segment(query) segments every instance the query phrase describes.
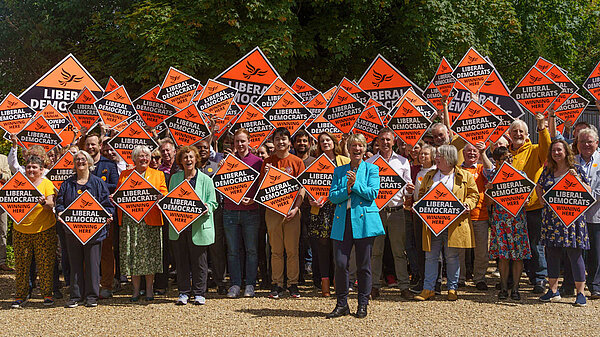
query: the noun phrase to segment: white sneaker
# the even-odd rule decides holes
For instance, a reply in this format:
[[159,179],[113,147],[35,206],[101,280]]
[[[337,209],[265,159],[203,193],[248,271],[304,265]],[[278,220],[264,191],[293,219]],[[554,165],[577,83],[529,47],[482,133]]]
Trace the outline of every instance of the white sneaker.
[[201,296],[197,295],[199,296],[195,296],[194,305],[203,305],[207,302],[206,301],[205,297]]
[[253,285],[246,285],[245,288],[244,297],[254,297],[255,295],[255,290]]
[[184,294],[180,294],[176,303],[176,305],[186,305],[188,303],[188,299],[189,299],[188,295]]
[[234,285],[230,287],[226,296],[229,298],[235,298],[239,297],[240,293],[241,290],[239,286],[235,285]]

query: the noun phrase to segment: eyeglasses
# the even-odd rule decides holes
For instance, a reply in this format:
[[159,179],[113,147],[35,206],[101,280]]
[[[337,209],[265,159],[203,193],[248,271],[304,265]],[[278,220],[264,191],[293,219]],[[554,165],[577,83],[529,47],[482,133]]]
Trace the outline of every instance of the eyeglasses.
[[87,164],[87,159],[85,158],[76,158],[75,161],[78,162],[86,162]]

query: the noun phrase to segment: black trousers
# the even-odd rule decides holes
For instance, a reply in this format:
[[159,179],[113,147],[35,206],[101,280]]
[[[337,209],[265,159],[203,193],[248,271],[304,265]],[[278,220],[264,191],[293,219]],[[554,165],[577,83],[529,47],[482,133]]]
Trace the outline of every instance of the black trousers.
[[[223,207],[219,206],[215,211],[214,215],[215,241],[212,245],[208,246],[208,253],[210,257],[212,276],[218,287],[219,286],[226,286],[225,279],[226,263],[227,259],[223,223]],[[179,268],[178,264],[176,268]]]
[[162,227],[163,253],[162,255],[163,259],[163,273],[159,273],[155,274],[154,285],[154,289],[167,289],[168,287],[169,268],[171,257],[170,251],[169,228],[170,226],[169,221],[163,218],[164,225]]
[[101,242],[95,243],[90,243],[83,245],[75,236],[70,233],[66,233],[65,238],[69,258],[70,272],[70,299],[78,301],[85,299],[89,302],[96,302],[99,296],[100,278]]
[[336,284],[337,306],[346,306],[349,289],[349,265],[350,255],[353,245],[355,248],[358,285],[358,305],[367,305],[372,285],[371,264],[371,252],[374,240],[374,237],[370,237],[361,239],[354,239],[352,231],[350,210],[348,210],[346,216],[346,220],[343,241],[334,240],[334,256],[336,268],[335,274]]
[[205,296],[207,285],[208,266],[207,259],[207,246],[197,246],[192,241],[192,232],[190,227],[180,233],[178,240],[171,241],[175,256],[177,268],[177,281],[179,293],[188,295],[188,297],[195,296]]

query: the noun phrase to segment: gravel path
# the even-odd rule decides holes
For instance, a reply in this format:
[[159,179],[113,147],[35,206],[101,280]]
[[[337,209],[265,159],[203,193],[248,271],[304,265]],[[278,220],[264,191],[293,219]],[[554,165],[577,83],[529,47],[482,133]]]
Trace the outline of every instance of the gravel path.
[[[383,289],[381,298],[370,303],[368,318],[361,320],[350,316],[328,321],[324,316],[333,309],[336,301],[332,298],[326,299],[318,297],[318,293],[310,287],[301,287],[302,298],[296,299],[285,297],[279,300],[266,299],[267,291],[257,291],[258,297],[253,299],[231,299],[218,298],[214,292],[209,293],[206,306],[174,306],[177,292],[173,289],[165,296],[159,297],[149,305],[142,300],[139,304],[129,304],[128,288],[111,299],[102,301],[97,308],[80,307],[73,309],[62,308],[66,299],[58,300],[55,307],[47,308],[42,305],[39,293],[21,309],[10,309],[14,288],[14,275],[5,273],[0,275],[0,331],[3,336],[30,335],[58,335],[101,336],[125,335],[130,336],[146,335],[150,336],[179,335],[229,336],[334,335],[400,335],[456,336],[465,335],[487,336],[494,335],[572,335],[585,336],[598,335],[600,330],[600,301],[588,301],[588,306],[583,308],[572,307],[573,298],[565,298],[559,303],[541,304],[530,291],[531,287],[523,285],[521,304],[517,304],[509,300],[501,303],[496,302],[496,290],[479,292],[469,282],[467,288],[459,290],[459,300],[455,302],[445,301],[445,295],[437,296],[433,301],[421,302],[401,300],[398,289]],[[356,294],[350,300],[351,311],[356,310]]]

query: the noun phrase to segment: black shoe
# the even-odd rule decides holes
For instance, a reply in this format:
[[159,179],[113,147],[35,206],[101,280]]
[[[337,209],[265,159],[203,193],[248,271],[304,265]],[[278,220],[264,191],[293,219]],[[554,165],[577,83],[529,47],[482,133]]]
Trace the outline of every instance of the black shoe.
[[591,294],[590,299],[594,300],[596,299],[600,299],[600,291],[593,291]]
[[227,287],[224,285],[221,285],[217,286],[217,293],[220,295],[226,295],[228,291]]
[[459,282],[458,285],[459,290],[460,288],[464,288],[466,287],[466,283],[464,282]]
[[416,277],[411,278],[410,282],[410,286],[412,287],[417,286],[420,282],[420,277],[418,276],[414,276]]
[[295,283],[288,288],[288,290],[290,293],[291,297],[296,298],[300,298],[300,294],[298,288],[298,287]]
[[508,297],[508,291],[506,290],[500,290],[498,294],[498,300],[506,300]]
[[274,299],[278,299],[283,293],[283,288],[277,285],[272,285],[272,290],[269,294],[268,297]]
[[533,288],[532,292],[535,294],[543,294],[546,290],[545,286],[540,284],[536,284]]
[[436,283],[435,286],[435,294],[437,295],[441,295],[441,285],[442,287],[441,283]]
[[53,298],[56,299],[62,299],[63,297],[63,296],[62,292],[58,289],[54,290],[53,294]]
[[335,308],[332,312],[326,315],[327,320],[328,319],[340,317],[348,315],[350,312],[348,305],[347,305],[343,307],[337,306]]
[[86,300],[85,307],[97,307],[98,305],[96,301],[94,301],[88,300],[87,302]]
[[166,289],[154,289],[154,295],[159,295],[161,296],[166,294]]
[[575,292],[575,288],[566,286],[562,285],[564,286],[559,287],[559,292],[562,298],[563,297],[572,297],[576,295]]
[[488,290],[488,286],[487,286],[486,282],[482,281],[478,281],[476,285],[477,290],[483,291],[487,291]]
[[423,289],[423,285],[421,284],[417,284],[416,286],[409,288],[409,291],[415,294],[420,294]]
[[516,301],[520,301],[521,299],[520,293],[519,293],[518,289],[515,289],[511,291],[511,295],[510,296],[512,300]]
[[365,318],[367,315],[367,306],[366,304],[360,305],[359,303],[357,310],[356,317],[359,318]]

